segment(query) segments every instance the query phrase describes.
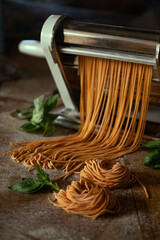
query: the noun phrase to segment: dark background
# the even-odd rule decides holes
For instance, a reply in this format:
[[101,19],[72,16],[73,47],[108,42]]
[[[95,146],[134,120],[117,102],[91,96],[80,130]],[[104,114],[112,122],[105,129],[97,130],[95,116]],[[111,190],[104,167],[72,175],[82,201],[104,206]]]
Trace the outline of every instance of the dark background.
[[8,53],[17,48],[19,41],[25,39],[35,39],[39,40],[41,28],[44,22],[49,15],[54,14],[67,14],[77,20],[118,25],[140,28],[160,30],[160,0],[136,0],[132,1],[126,0],[111,0],[113,1],[105,0],[107,1],[101,0],[55,0],[0,0],[1,6],[2,11],[1,16],[2,29],[1,38],[3,42],[3,52]]

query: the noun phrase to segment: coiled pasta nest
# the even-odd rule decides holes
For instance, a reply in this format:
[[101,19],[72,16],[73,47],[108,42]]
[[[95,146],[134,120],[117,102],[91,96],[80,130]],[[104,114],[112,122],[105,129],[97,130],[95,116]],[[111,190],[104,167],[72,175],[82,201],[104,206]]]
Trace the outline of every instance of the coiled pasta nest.
[[120,188],[124,188],[129,186],[137,181],[137,178],[135,173],[130,171],[130,170],[118,162],[117,162],[113,160],[105,160],[95,159],[87,162],[84,168],[80,173],[81,177],[91,181],[98,185],[102,187],[106,187],[110,189]]
[[90,182],[86,181],[82,179],[83,180],[77,181],[72,181],[71,185],[68,185],[66,191],[62,189],[57,193],[54,193],[55,198],[53,201],[54,205],[55,205],[62,208],[66,211],[70,213],[80,214],[81,215],[95,219],[99,216],[106,213],[118,213],[120,210],[120,205],[118,200],[112,193],[108,188],[103,188],[96,185]]

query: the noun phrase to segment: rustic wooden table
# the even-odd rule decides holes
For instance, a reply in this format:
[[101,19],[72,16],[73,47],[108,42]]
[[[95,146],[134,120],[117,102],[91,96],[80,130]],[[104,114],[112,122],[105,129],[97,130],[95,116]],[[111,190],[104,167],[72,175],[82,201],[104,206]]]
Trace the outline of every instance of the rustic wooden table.
[[[49,203],[48,198],[53,198],[52,192],[48,191],[32,194],[22,194],[14,192],[8,189],[8,186],[21,180],[22,177],[35,178],[35,170],[28,172],[26,167],[20,163],[16,163],[7,156],[2,156],[2,154],[14,148],[8,145],[10,141],[25,141],[39,139],[40,135],[26,133],[18,130],[23,121],[13,119],[9,116],[13,111],[18,108],[22,109],[28,106],[33,99],[44,93],[54,91],[55,87],[45,60],[20,55],[13,58],[13,62],[21,71],[21,79],[3,83],[0,86],[0,150],[1,154],[0,171],[0,240],[29,240],[47,240],[51,239],[62,240],[92,240],[96,239],[103,240],[109,239],[110,240],[137,240],[146,239],[144,240],[160,239],[160,170],[154,170],[144,166],[141,159],[147,154],[141,150],[120,159],[120,161],[132,170],[138,171],[140,180],[146,185],[151,195],[151,199],[146,199],[142,188],[137,184],[129,188],[122,190],[115,190],[114,192],[121,204],[121,210],[119,214],[115,215],[105,215],[96,220],[89,219],[81,216],[71,215]],[[63,128],[57,126],[54,136],[67,135],[72,133],[72,130]],[[47,170],[52,180],[63,173],[52,170]],[[65,188],[75,176],[73,176],[64,183],[60,182],[60,187]]]

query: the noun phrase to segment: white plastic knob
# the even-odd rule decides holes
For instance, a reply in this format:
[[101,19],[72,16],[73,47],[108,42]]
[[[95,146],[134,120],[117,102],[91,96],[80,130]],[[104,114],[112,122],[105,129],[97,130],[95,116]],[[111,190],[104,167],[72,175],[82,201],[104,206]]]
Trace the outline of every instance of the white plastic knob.
[[20,42],[18,48],[21,53],[37,57],[45,57],[44,52],[39,41],[33,40],[24,40]]

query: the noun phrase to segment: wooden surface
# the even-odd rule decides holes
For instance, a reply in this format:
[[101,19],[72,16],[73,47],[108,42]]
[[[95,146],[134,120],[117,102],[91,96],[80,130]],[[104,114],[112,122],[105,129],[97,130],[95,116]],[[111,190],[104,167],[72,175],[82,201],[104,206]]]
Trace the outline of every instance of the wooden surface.
[[[8,186],[21,180],[22,177],[32,178],[36,178],[35,170],[28,172],[26,167],[19,163],[14,163],[8,156],[2,156],[2,154],[14,148],[8,145],[10,141],[25,141],[37,139],[41,137],[40,135],[25,133],[18,130],[23,121],[11,119],[10,115],[15,109],[27,107],[32,100],[42,94],[53,91],[55,87],[45,60],[23,56],[18,56],[12,59],[15,64],[21,71],[21,79],[7,82],[0,85],[0,150],[1,154],[0,171],[0,181],[1,185],[0,190],[0,240],[29,240],[47,240],[51,239],[60,240],[92,240],[96,239],[101,240],[152,240],[156,240],[160,239],[160,170],[154,170],[144,166],[142,160],[146,153],[141,151],[131,154],[120,159],[121,163],[125,164],[130,170],[138,171],[140,180],[146,185],[151,195],[151,199],[146,199],[142,188],[137,184],[129,188],[121,190],[115,190],[114,193],[120,201],[121,207],[120,213],[116,215],[106,215],[94,220],[80,216],[75,215],[71,215],[49,203],[48,198],[53,198],[52,192],[48,191],[32,194],[22,194],[14,192],[8,189]],[[56,131],[54,136],[67,135],[74,132],[68,129],[61,128],[57,126]],[[59,171],[47,170],[49,175],[52,180],[63,173]],[[65,188],[75,177],[74,175],[64,183],[60,182],[60,187]]]

